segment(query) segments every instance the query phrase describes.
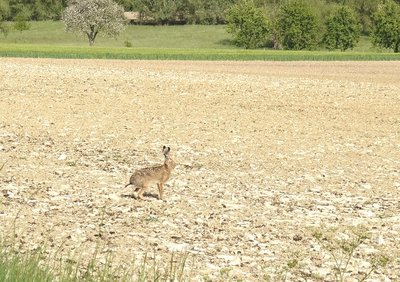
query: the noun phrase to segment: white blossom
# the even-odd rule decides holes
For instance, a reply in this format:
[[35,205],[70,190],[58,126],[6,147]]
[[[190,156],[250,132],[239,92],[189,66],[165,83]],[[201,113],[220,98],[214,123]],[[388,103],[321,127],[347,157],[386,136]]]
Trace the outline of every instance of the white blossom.
[[123,7],[111,0],[72,0],[64,11],[62,19],[66,27],[66,31],[82,33],[88,37],[89,44],[93,45],[98,34],[104,34],[111,37],[115,37],[123,30],[126,23]]

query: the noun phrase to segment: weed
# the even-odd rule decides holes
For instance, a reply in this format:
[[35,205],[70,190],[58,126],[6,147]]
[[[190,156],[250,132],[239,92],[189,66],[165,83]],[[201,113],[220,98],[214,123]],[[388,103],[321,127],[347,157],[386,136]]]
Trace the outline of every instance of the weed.
[[[313,232],[313,237],[323,249],[328,252],[333,261],[334,265],[333,271],[335,276],[335,281],[341,282],[346,281],[346,273],[349,273],[349,264],[355,257],[357,249],[369,239],[369,236],[366,228],[361,227],[357,228],[349,228],[343,232],[341,232],[337,229],[326,230],[318,229]],[[389,258],[385,255],[379,254],[370,261],[370,268],[359,281],[364,281],[369,278],[372,273],[377,270],[386,266],[389,262]]]
[[[290,259],[288,259],[284,266],[279,265],[274,273],[264,273],[264,281],[290,281],[295,277],[299,281],[330,281],[341,282],[348,281],[351,275],[357,277],[357,281],[363,282],[370,278],[373,273],[380,271],[386,267],[390,262],[390,258],[384,254],[378,253],[368,258],[362,251],[362,247],[366,247],[370,238],[368,229],[361,227],[326,228],[322,227],[311,230],[311,235],[321,248],[322,253],[326,253],[330,256],[322,256],[329,259],[320,259],[317,267],[329,271],[326,273],[317,273],[312,270],[315,266],[308,264],[312,262],[312,258],[306,255],[306,251],[295,251],[290,253]],[[357,269],[357,260],[360,258],[369,262],[369,267],[367,271],[364,269]]]
[[[61,258],[61,254],[64,244],[59,247],[53,255],[48,255],[45,246],[36,250],[23,252],[19,249],[16,240],[15,241],[18,220],[23,209],[18,210],[14,218],[10,238],[0,241],[0,281],[63,281],[67,282],[72,281],[180,281],[184,281],[187,277],[186,271],[187,265],[188,253],[171,253],[170,259],[163,265],[163,261],[156,261],[156,251],[154,251],[154,259],[152,263],[146,253],[137,266],[134,260],[127,268],[116,266],[115,259],[115,253],[110,250],[103,248],[104,226],[105,208],[102,208],[100,215],[100,220],[98,225],[97,240],[92,256],[88,259],[76,258],[70,254],[65,258]],[[38,191],[33,191],[32,195]]]
[[[297,277],[302,277],[305,281],[306,274],[303,273],[302,269],[303,265],[302,261],[304,258],[304,254],[303,256],[300,252],[296,251],[296,252],[292,253],[292,258],[289,259],[286,263],[278,272],[279,281],[288,281],[289,275],[290,274],[294,275]],[[269,279],[271,278],[267,278],[264,280],[269,281],[273,281]],[[264,276],[268,277],[268,274]]]
[[125,40],[124,42],[124,46],[128,48],[132,47],[132,43],[128,40]]
[[229,267],[224,267],[220,269],[220,276],[224,278],[230,277],[229,276],[229,272],[233,269]]
[[66,165],[68,166],[75,167],[77,165],[75,161],[67,161]]

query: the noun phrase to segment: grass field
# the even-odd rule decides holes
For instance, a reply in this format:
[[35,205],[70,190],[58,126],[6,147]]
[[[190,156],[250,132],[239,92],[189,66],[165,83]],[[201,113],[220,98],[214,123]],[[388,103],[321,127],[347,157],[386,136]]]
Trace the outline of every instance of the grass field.
[[115,59],[168,59],[191,60],[278,60],[282,61],[293,60],[400,60],[400,55],[384,50],[373,47],[368,37],[362,37],[357,47],[353,50],[345,52],[329,52],[324,50],[310,51],[255,50],[245,50],[237,48],[232,44],[230,35],[226,31],[224,26],[199,26],[195,25],[173,26],[129,26],[118,38],[107,38],[101,37],[97,38],[95,46],[89,47],[85,37],[71,33],[66,33],[62,22],[32,22],[30,30],[21,32],[11,31],[7,37],[0,36],[0,56],[7,57],[39,57],[62,58],[92,58]]
[[[125,41],[131,42],[133,48],[150,48],[156,46],[159,48],[186,48],[219,49],[235,48],[229,44],[230,35],[225,31],[225,26],[198,26],[194,25],[174,26],[136,26],[130,25],[117,38],[97,37],[95,45],[98,47],[125,47]],[[62,22],[49,22],[31,22],[31,29],[23,32],[15,31],[10,32],[7,37],[1,36],[0,42],[10,44],[30,44],[41,45],[86,47],[89,44],[86,37],[72,33],[65,32],[64,26]]]

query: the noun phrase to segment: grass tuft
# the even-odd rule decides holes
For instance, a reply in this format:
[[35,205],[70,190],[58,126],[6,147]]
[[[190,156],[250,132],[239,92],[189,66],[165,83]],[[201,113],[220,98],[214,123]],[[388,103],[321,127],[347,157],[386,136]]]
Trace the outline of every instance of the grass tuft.
[[108,253],[104,261],[101,261],[97,255],[97,250],[87,263],[69,258],[65,259],[49,258],[44,250],[39,250],[23,253],[16,251],[13,246],[8,246],[4,243],[0,245],[0,281],[8,282],[9,281],[62,281],[68,282],[89,281],[186,281],[188,278],[186,272],[186,265],[188,253],[171,254],[170,260],[163,267],[163,263],[149,258],[146,253],[137,267],[134,262],[130,269],[114,266],[113,261],[114,257],[112,253]]

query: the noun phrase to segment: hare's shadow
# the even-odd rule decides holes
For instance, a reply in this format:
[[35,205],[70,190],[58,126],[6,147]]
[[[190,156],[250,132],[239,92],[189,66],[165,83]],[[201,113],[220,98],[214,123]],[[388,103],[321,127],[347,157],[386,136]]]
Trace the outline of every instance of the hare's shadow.
[[[151,198],[158,199],[158,194],[154,193],[149,193],[147,192],[143,194],[144,197],[147,198],[145,197]],[[121,194],[122,199],[123,198],[127,198],[138,199],[140,199],[134,195],[136,194],[130,193],[128,194]]]

